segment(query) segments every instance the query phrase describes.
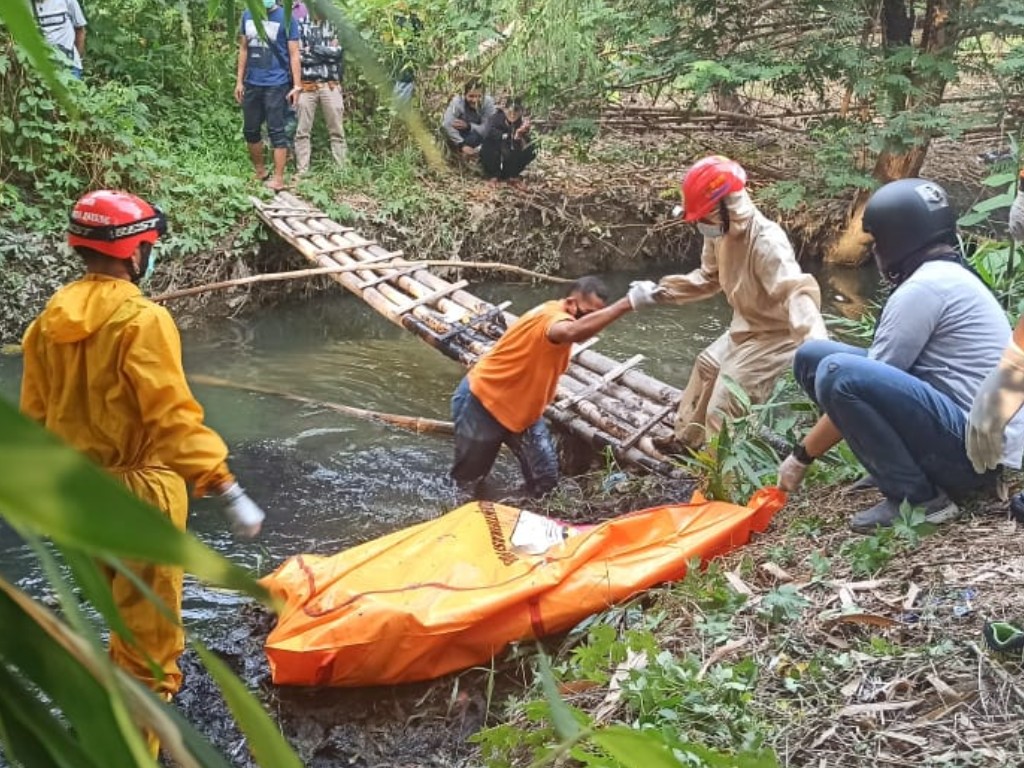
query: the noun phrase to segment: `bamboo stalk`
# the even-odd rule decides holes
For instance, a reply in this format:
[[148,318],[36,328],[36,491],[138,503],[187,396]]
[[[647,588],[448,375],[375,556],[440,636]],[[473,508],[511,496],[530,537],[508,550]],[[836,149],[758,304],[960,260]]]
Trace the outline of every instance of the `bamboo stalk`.
[[349,416],[386,424],[415,432],[419,434],[426,433],[448,435],[454,434],[454,428],[451,422],[426,418],[381,412],[330,402],[317,400],[296,394],[255,385],[237,383],[221,378],[197,374],[188,377],[190,381],[199,384],[246,391],[274,396],[306,404],[329,409]]

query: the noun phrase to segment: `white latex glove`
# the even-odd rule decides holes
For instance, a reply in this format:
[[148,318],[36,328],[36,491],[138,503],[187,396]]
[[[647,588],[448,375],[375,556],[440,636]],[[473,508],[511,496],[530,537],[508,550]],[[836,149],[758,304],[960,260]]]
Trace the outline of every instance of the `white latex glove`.
[[973,405],[968,418],[966,433],[966,449],[975,471],[979,473],[995,468],[1001,461],[1003,451],[1005,427],[1024,403],[1024,351],[1011,340],[996,368],[988,374],[975,396]]
[[[1018,242],[1024,242],[1024,186],[1018,190],[1018,191],[1009,213],[1009,231],[1012,238]],[[1024,183],[1023,177],[1021,183]]]
[[630,284],[630,288],[627,295],[631,306],[635,311],[655,306],[658,302],[656,297],[663,291],[656,282],[649,281],[635,281]]
[[244,491],[238,484],[234,483],[226,491],[221,494],[220,498],[224,504],[224,513],[231,525],[232,532],[237,536],[248,538],[252,538],[259,534],[265,515],[263,511]]
[[790,454],[783,461],[778,470],[778,487],[787,492],[792,492],[798,489],[802,483],[809,466]]

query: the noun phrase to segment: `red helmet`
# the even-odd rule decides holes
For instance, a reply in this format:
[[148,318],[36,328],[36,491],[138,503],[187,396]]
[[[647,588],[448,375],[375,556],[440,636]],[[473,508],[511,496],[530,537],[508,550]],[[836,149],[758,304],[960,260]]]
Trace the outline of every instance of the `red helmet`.
[[691,222],[703,218],[716,209],[720,200],[730,193],[743,191],[746,180],[746,173],[738,163],[720,155],[715,155],[704,158],[693,165],[687,172],[681,184],[685,221]]
[[138,197],[122,191],[99,190],[85,194],[75,205],[71,213],[68,228],[68,244],[73,247],[82,246],[114,258],[128,259],[142,242],[155,243],[167,230],[166,218],[161,210]]

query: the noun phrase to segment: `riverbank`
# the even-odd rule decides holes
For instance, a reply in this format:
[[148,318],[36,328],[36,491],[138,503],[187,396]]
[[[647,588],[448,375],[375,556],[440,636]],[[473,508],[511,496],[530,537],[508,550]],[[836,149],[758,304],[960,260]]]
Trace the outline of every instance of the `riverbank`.
[[[414,148],[399,149],[384,159],[359,155],[360,144],[353,142],[350,165],[341,171],[321,165],[294,190],[337,220],[411,258],[501,262],[560,277],[619,270],[639,271],[652,264],[695,265],[701,246],[694,229],[670,216],[678,200],[679,176],[689,160],[712,149],[733,154],[749,165],[751,191],[760,207],[788,230],[802,264],[813,266],[844,224],[846,200],[803,185],[798,167],[788,168],[783,136],[767,134],[755,143],[748,136],[691,134],[673,139],[658,135],[606,136],[586,144],[569,136],[552,137],[521,188],[489,184],[461,163],[430,171]],[[211,200],[208,185],[169,184],[172,191],[158,198],[170,217],[172,235],[161,245],[158,269],[146,291],[151,294],[257,274],[307,267],[305,259],[265,231],[248,203],[248,196],[270,194],[251,182],[241,161],[233,165],[237,178],[216,174],[217,197]],[[41,232],[9,227],[0,229],[0,345],[14,343],[54,290],[78,274],[78,260],[63,247],[63,212],[49,211],[50,228]],[[216,317],[235,316],[288,299],[314,295],[335,284],[325,277],[221,291],[175,302],[171,307],[180,325],[190,327]],[[989,170],[969,145],[936,141],[924,171],[947,184],[962,211],[991,193],[981,183]]]

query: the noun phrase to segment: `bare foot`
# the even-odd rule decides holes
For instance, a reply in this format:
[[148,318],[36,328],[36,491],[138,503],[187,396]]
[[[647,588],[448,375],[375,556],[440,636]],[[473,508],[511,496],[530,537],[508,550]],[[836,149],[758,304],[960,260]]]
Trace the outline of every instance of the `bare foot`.
[[256,168],[254,171],[254,175],[256,182],[261,183],[267,181],[271,176],[271,172],[265,169],[261,168]]
[[287,188],[287,186],[283,180],[284,179],[279,179],[274,178],[267,180],[264,184],[267,188],[276,191],[281,191]]

